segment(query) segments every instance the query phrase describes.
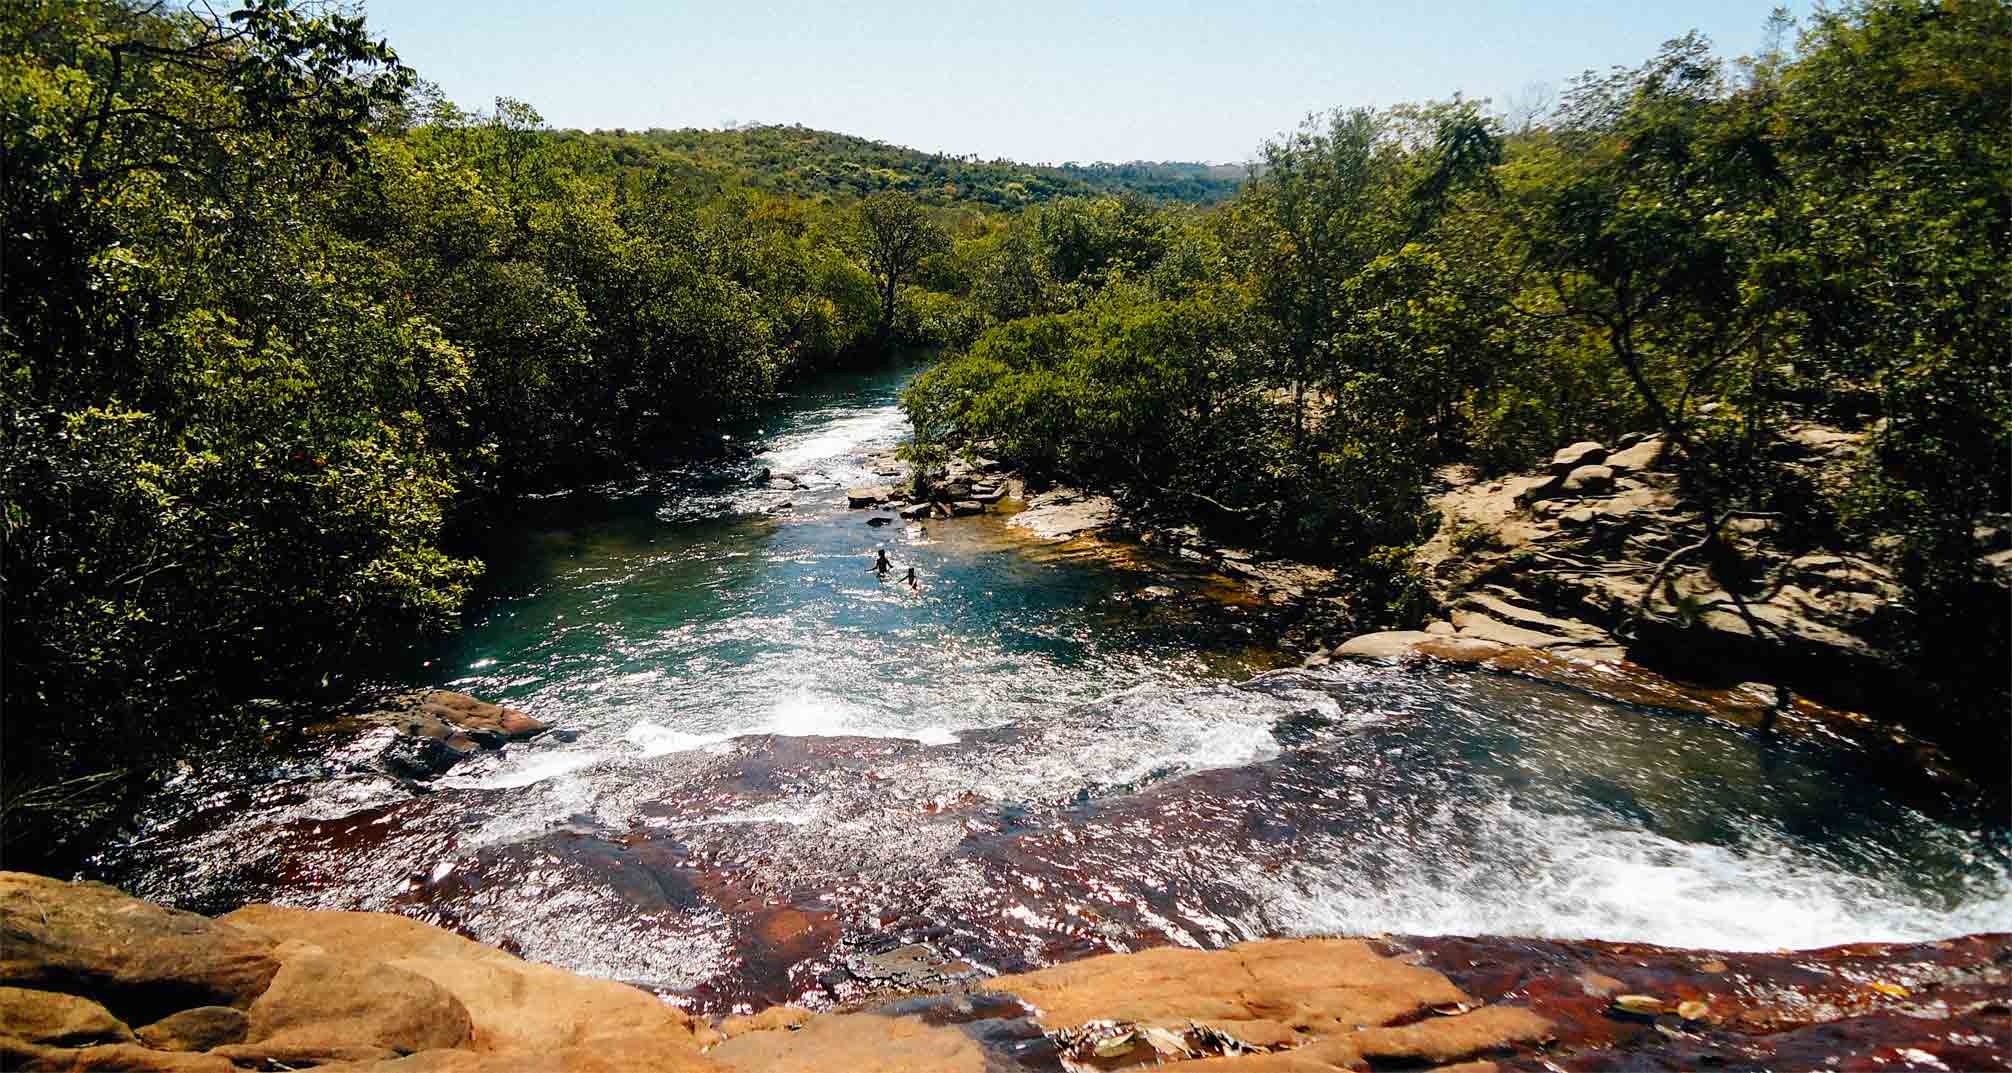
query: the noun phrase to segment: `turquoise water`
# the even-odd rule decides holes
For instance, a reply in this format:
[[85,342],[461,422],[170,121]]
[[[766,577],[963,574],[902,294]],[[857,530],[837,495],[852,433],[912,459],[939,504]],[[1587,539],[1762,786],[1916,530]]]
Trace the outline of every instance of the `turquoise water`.
[[[1896,792],[1877,762],[1838,742],[1761,736],[1698,717],[1617,704],[1558,687],[1482,672],[1353,665],[1276,671],[1275,622],[1208,573],[1117,545],[1041,543],[1014,529],[1009,514],[877,527],[844,503],[847,486],[871,483],[906,429],[894,400],[911,369],[822,380],[731,440],[724,458],[676,472],[543,498],[490,534],[492,573],[464,633],[420,657],[411,684],[448,686],[520,707],[566,730],[464,763],[421,794],[382,776],[370,743],[331,739],[278,772],[191,780],[170,789],[137,839],[107,855],[100,873],[150,897],[213,911],[253,900],[417,914],[542,960],[647,985],[694,1009],[726,1010],[785,1000],[827,1005],[889,986],[877,959],[896,949],[952,978],[1161,943],[1210,945],[1307,932],[1544,935],[1750,950],[2012,930],[2005,818]],[[919,592],[870,573],[875,549],[921,577]],[[761,468],[802,474],[808,489],[778,493],[750,479]]]
[[[655,750],[752,733],[852,734],[943,742],[955,731],[1011,723],[1146,683],[1174,683],[1210,676],[1242,677],[1275,663],[1255,615],[1209,598],[1223,583],[1198,574],[1170,579],[1186,596],[1162,600],[1142,590],[1169,580],[1085,551],[1043,548],[996,515],[915,524],[845,507],[847,487],[888,482],[873,469],[907,430],[894,400],[909,371],[829,377],[785,402],[745,453],[692,470],[546,498],[491,551],[490,594],[453,644],[437,654],[424,680],[519,706],[584,733],[581,757],[615,737]],[[789,493],[756,486],[750,476],[762,469],[799,474],[810,487]],[[884,581],[870,571],[877,548],[887,550],[896,570]],[[920,579],[914,591],[897,580],[912,566]]]

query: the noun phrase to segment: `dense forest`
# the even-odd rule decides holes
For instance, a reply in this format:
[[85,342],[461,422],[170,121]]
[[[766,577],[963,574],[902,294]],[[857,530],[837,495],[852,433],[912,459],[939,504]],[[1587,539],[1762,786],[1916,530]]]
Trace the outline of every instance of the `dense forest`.
[[[1246,182],[1192,165],[1033,166],[923,154],[797,127],[597,133],[554,131],[518,101],[470,114],[442,100],[356,17],[261,0],[221,18],[101,0],[27,0],[0,13],[6,164],[0,492],[5,496],[4,837],[15,857],[76,845],[178,758],[261,737],[292,719],[287,704],[338,690],[358,655],[452,625],[481,568],[453,534],[509,498],[701,452],[793,378],[912,347],[945,352],[908,396],[923,465],[976,442],[1029,473],[1117,491],[1139,506],[1254,535],[1277,550],[1355,566],[1364,623],[1408,615],[1403,552],[1429,533],[1422,497],[1432,466],[1460,458],[1503,471],[1581,437],[1662,428],[1705,503],[1783,512],[1809,541],[1869,548],[1907,580],[1921,666],[1943,666],[1953,704],[2003,704],[2004,598],[1977,569],[1974,527],[2007,507],[2012,416],[2004,359],[2012,291],[2012,11],[1994,0],[1885,0],[1822,13],[1766,55],[1728,62],[1692,35],[1637,66],[1578,78],[1555,111],[1511,129],[1478,100],[1320,114],[1259,148]],[[1848,486],[1807,488],[1770,462],[1769,440],[1791,409],[1873,431],[1874,447]]]

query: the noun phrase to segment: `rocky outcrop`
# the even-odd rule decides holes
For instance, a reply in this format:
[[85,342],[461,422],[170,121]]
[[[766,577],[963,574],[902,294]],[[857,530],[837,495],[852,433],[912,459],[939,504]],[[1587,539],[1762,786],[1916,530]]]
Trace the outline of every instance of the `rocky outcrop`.
[[[1724,544],[1743,561],[1735,571],[1707,562],[1697,550],[1707,524],[1666,466],[1669,448],[1659,437],[1643,436],[1618,451],[1590,441],[1559,450],[1547,473],[1484,482],[1463,466],[1444,469],[1445,489],[1436,501],[1443,525],[1414,558],[1443,614],[1428,630],[1589,660],[1630,661],[1719,686],[1759,677],[1841,708],[1892,707],[1894,676],[1887,672],[1881,643],[1901,593],[1891,574],[1868,560],[1841,554],[1811,554],[1777,540],[1770,518],[1733,518]],[[1847,456],[1857,437],[1841,431],[1799,426],[1785,443],[1811,456],[1810,467]]]
[[[0,927],[7,939],[4,965],[16,988],[0,988],[0,1067],[33,1069],[229,1070],[236,1068],[373,1068],[398,1059],[389,1069],[713,1070],[721,1067],[699,1053],[718,1034],[643,990],[528,962],[422,923],[393,915],[250,907],[219,920],[163,909],[96,884],[73,884],[17,873],[0,873]],[[159,1012],[136,1036],[114,1011]],[[226,995],[236,1004],[220,1011],[213,1003]]]
[[[1561,450],[1548,473],[1481,481],[1466,467],[1448,467],[1437,503],[1443,524],[1413,559],[1439,611],[1420,631],[1365,635],[1312,656],[1313,664],[1336,658],[1452,661],[1536,677],[1631,703],[1654,704],[1796,735],[1846,738],[1877,754],[1890,755],[1925,788],[1973,795],[1991,787],[1960,773],[1980,766],[1960,762],[1905,730],[1910,678],[1895,672],[1885,649],[1902,592],[1890,572],[1860,555],[1799,549],[1780,538],[1770,517],[1730,518],[1719,540],[1739,562],[1707,564],[1699,551],[1706,523],[1665,466],[1666,444],[1644,435],[1616,452],[1586,442]],[[1820,478],[1821,467],[1852,456],[1857,436],[1801,425],[1785,443]],[[1857,713],[1891,713],[1885,723]]]
[[1045,540],[1067,540],[1104,531],[1117,523],[1117,508],[1115,502],[1105,496],[1090,494],[1071,489],[1055,489],[1028,497],[1024,510],[1014,515],[1008,524]]
[[102,1004],[127,1024],[144,1024],[179,1010],[208,1005],[247,1007],[266,987],[281,967],[270,938],[194,914],[142,903],[111,887],[89,883],[72,884],[24,873],[0,873],[0,985],[81,995]]
[[297,1064],[349,1059],[385,1058],[462,1045],[473,1034],[469,1012],[459,999],[433,981],[389,963],[327,953],[320,947],[296,941],[285,949],[282,969],[249,1009],[245,1043],[220,1046],[213,1051],[237,1062]]
[[531,739],[550,730],[548,725],[517,709],[490,703],[466,694],[443,690],[419,690],[394,694],[381,700],[378,709],[351,721],[356,724],[383,729],[385,741],[372,746],[383,767],[396,776],[424,781],[445,773],[462,760],[486,750],[500,750],[508,743]]
[[[1926,944],[1869,944],[1793,954],[1733,954],[1621,944],[1522,939],[1298,939],[1251,942],[1216,951],[1167,948],[1098,957],[981,982],[972,990],[917,996],[843,1013],[779,1007],[709,1025],[637,988],[538,965],[414,920],[391,915],[251,906],[214,921],[152,906],[103,887],[0,872],[0,890],[36,892],[34,899],[0,898],[0,923],[10,938],[33,930],[25,917],[128,920],[117,944],[8,944],[9,971],[46,986],[0,988],[0,1067],[29,1070],[145,1070],[223,1073],[235,1069],[315,1068],[333,1073],[472,1073],[476,1071],[968,1071],[1129,1069],[1359,1071],[1371,1069],[1844,1068],[2005,1068],[2012,1035],[2012,936],[1973,936]],[[133,965],[146,962],[158,996],[203,994],[217,976],[215,965],[181,956],[147,959],[146,947],[182,948],[198,932],[224,944],[253,944],[276,968],[239,1007],[187,1006],[132,1034],[108,1006],[130,992]]]

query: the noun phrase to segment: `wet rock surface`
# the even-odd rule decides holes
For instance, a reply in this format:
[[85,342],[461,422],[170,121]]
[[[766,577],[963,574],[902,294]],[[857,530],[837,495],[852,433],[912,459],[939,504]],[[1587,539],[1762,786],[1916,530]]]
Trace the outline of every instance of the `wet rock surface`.
[[345,730],[364,727],[368,741],[360,751],[373,755],[380,766],[395,777],[423,781],[444,775],[459,763],[485,751],[502,750],[508,743],[532,740],[550,730],[547,724],[517,709],[491,703],[466,694],[447,690],[413,690],[390,695],[382,700],[377,710],[339,722],[328,729]]
[[1638,944],[1477,938],[1392,938],[1378,943],[1383,952],[1441,972],[1481,1002],[1515,1002],[1547,1020],[1552,1038],[1545,1055],[1523,1054],[1501,1061],[1502,1068],[1531,1070],[1680,1069],[1887,1069],[1984,1070],[2012,1068],[2012,935],[1973,935],[1924,944],[1857,944],[1818,950],[1767,954],[1677,950]]

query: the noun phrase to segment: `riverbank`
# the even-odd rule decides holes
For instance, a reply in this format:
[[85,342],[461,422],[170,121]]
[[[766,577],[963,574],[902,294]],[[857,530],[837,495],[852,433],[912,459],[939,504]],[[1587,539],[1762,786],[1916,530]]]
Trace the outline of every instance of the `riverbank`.
[[[1706,714],[1738,726],[1794,735],[1839,737],[1916,773],[1927,791],[1984,798],[1987,813],[2012,801],[2004,726],[1935,709],[1894,648],[1904,637],[1901,585],[1864,550],[1817,547],[1780,516],[1729,516],[1712,542],[1705,539],[1708,523],[1682,487],[1679,459],[1660,437],[1636,433],[1608,446],[1587,441],[1560,448],[1547,470],[1484,480],[1470,465],[1444,466],[1428,503],[1439,524],[1409,560],[1425,599],[1418,630],[1364,633],[1343,572],[1225,544],[1176,519],[1131,517],[1109,496],[1063,486],[1027,495],[1023,478],[990,461],[952,461],[942,481],[952,486],[988,479],[1010,490],[1014,525],[1043,541],[1109,540],[1114,557],[1128,544],[1203,564],[1274,610],[1280,646],[1319,667],[1339,658],[1439,660],[1539,678],[1617,700]],[[1837,485],[1864,445],[1865,434],[1805,422],[1787,430],[1777,459],[1811,486]],[[1980,533],[1982,575],[1996,580],[2012,603],[2012,525]]]
[[9,941],[0,969],[0,1057],[8,1069],[229,1073],[238,1069],[317,1068],[336,1073],[499,1070],[886,1071],[1110,1070],[1168,1065],[1193,1070],[1591,1070],[1618,1067],[2012,1069],[2012,935],[1972,935],[1919,944],[1866,944],[1795,953],[1745,954],[1624,944],[1481,938],[1298,939],[1247,943],[1211,952],[1169,948],[1100,957],[826,1014],[785,1006],[718,1018],[694,1017],[639,989],[534,963],[403,916],[248,906],[215,920],[134,900],[111,888],[0,872],[0,923]]

